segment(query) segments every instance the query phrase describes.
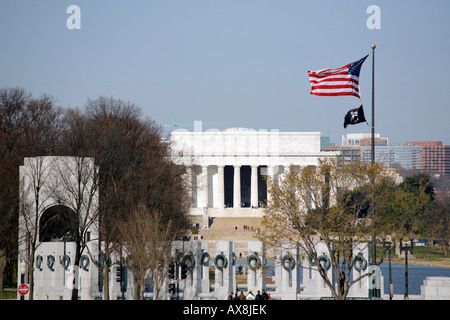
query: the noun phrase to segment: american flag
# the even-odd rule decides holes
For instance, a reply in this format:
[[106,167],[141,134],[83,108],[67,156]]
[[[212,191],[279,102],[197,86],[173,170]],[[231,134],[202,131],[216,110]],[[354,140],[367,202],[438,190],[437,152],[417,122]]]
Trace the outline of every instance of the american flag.
[[367,56],[355,62],[346,65],[337,69],[326,69],[315,71],[308,71],[309,79],[311,86],[311,94],[321,96],[331,96],[352,95],[359,98],[359,76],[361,67]]

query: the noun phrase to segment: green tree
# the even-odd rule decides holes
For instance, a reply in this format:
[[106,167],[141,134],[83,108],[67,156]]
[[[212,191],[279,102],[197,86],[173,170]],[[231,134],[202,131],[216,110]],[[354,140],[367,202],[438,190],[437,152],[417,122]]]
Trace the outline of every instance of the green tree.
[[444,255],[447,256],[450,254],[450,198],[446,196],[446,198],[435,200],[434,204],[424,212],[423,217],[420,221],[422,222],[421,229],[424,235],[425,236],[435,240],[442,245],[444,251]]
[[415,175],[406,177],[402,183],[400,183],[400,187],[405,191],[417,196],[424,194],[428,197],[428,201],[424,205],[424,210],[427,205],[432,203],[435,199],[434,186],[429,175],[424,173],[420,173]]
[[[358,277],[351,277],[355,257],[364,249],[371,240],[373,235],[392,234],[400,236],[423,204],[423,198],[415,196],[396,186],[393,179],[384,175],[382,166],[378,164],[373,165],[356,162],[347,165],[339,166],[333,160],[321,160],[316,167],[309,166],[301,168],[299,172],[292,170],[279,181],[268,180],[268,200],[263,221],[264,228],[259,238],[268,246],[276,248],[284,242],[295,243],[302,251],[303,255],[314,262],[320,275],[330,290],[335,299],[345,299],[351,286],[369,275],[369,269]],[[338,280],[335,286],[325,270],[321,267],[317,245],[321,241],[327,248],[333,277]]]
[[407,178],[399,184],[384,184],[380,185],[376,193],[377,200],[376,215],[376,220],[377,234],[389,234],[395,239],[399,240],[413,234],[420,234],[422,222],[425,210],[430,206],[434,198],[433,186],[427,174],[419,174]]

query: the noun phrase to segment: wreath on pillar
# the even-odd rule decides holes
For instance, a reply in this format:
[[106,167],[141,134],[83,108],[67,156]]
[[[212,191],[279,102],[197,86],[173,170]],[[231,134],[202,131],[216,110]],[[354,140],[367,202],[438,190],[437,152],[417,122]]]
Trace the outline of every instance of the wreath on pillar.
[[209,266],[210,256],[208,252],[203,252],[201,258],[201,265],[205,266],[205,267]]
[[294,257],[289,253],[285,255],[281,258],[281,264],[284,269],[288,271],[290,271],[294,269],[296,264],[295,261]]
[[47,255],[47,264],[48,268],[52,271],[54,271],[53,266],[54,266],[55,258],[53,255],[49,255],[48,257]]
[[[353,262],[353,266],[357,271],[366,270],[367,266],[367,260],[360,254],[359,254],[354,258]],[[356,263],[356,262],[360,262],[361,263]]]
[[82,255],[80,259],[80,265],[83,270],[88,271],[89,271],[88,266],[89,268],[90,261],[89,257],[86,255]]
[[[254,253],[248,256],[247,258],[247,262],[250,269],[254,271],[257,269],[259,269],[267,265],[267,260],[263,255],[262,260],[259,256],[257,252],[254,252]],[[253,265],[252,265],[251,261],[255,261],[257,262]]]
[[42,266],[41,268],[42,264],[43,258],[41,255],[37,255],[36,260],[36,266],[38,270],[42,271]]
[[310,265],[310,266],[314,266],[316,265],[314,260],[313,256],[316,256],[313,254],[309,254],[311,255],[308,255],[307,259]]
[[[330,261],[328,257],[324,255],[322,255],[317,258],[319,263],[319,267],[325,271],[325,273],[329,269],[331,265]],[[324,262],[323,264],[321,263]]]
[[[248,267],[252,270],[254,271],[260,268],[261,266],[261,260],[258,256],[257,253],[256,253],[249,255],[247,258]],[[256,261],[256,262],[253,266],[252,261]]]
[[192,253],[185,255],[182,260],[182,261],[186,266],[187,270],[192,270],[195,266],[195,261],[194,257]]
[[[217,255],[216,256],[214,260],[214,263],[219,270],[224,270],[222,269],[227,268],[228,262],[227,258],[222,254],[224,253],[220,253]],[[222,263],[220,264],[219,265],[219,260],[222,260]]]
[[67,269],[70,264],[70,257],[68,255],[64,255],[61,259],[60,257],[60,263],[63,267],[66,271]]

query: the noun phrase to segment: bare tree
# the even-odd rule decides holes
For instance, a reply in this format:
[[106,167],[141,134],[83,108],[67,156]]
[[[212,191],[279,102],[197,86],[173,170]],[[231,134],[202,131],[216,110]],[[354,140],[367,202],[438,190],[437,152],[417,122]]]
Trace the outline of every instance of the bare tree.
[[[59,132],[61,124],[61,109],[55,107],[53,99],[46,94],[39,98],[34,98],[22,88],[0,89],[0,290],[3,290],[3,279],[6,265],[10,269],[14,268],[17,261],[17,253],[19,205],[19,167],[23,162],[24,157],[46,156],[52,153],[59,140]],[[9,274],[14,274],[10,270]]]
[[[157,143],[159,139],[152,123],[141,120],[141,110],[133,104],[122,100],[106,97],[100,97],[96,99],[89,99],[85,108],[85,114],[87,131],[90,137],[88,145],[89,154],[93,156],[99,169],[100,238],[102,242],[102,247],[106,263],[105,270],[108,270],[111,253],[118,250],[118,227],[128,215],[137,202],[133,186],[135,181],[142,171],[140,166],[143,162],[142,155],[148,152],[149,147]],[[109,299],[109,272],[103,272],[105,299]]]
[[[64,205],[73,210],[75,214],[73,218],[69,221],[74,232],[75,252],[75,256],[73,265],[75,269],[79,268],[81,257],[89,242],[94,240],[93,236],[98,232],[98,219],[99,215],[98,200],[98,171],[92,158],[88,158],[79,156],[81,157],[61,157],[54,163],[57,171],[57,180],[52,191],[54,197],[60,204]],[[72,300],[78,300],[78,287],[74,286],[72,290]]]
[[130,215],[125,223],[120,226],[120,232],[125,255],[126,266],[133,272],[135,287],[135,300],[143,299],[146,278],[151,278],[154,290],[154,300],[158,299],[159,292],[163,284],[165,277],[165,267],[171,259],[170,254],[173,243],[176,239],[186,234],[186,229],[180,227],[170,219],[166,219],[163,213],[158,210],[150,210],[143,205],[139,205]]
[[45,157],[35,157],[33,158],[28,158],[23,167],[20,175],[22,179],[20,182],[20,216],[18,220],[22,222],[19,226],[20,233],[19,242],[19,247],[23,244],[27,251],[22,253],[23,259],[27,264],[27,268],[28,280],[30,288],[30,300],[33,300],[34,286],[34,272],[35,253],[42,241],[40,238],[39,229],[40,220],[44,211],[47,200],[52,197],[51,186],[51,179],[49,175],[51,163],[45,163]]
[[103,270],[99,268],[104,280],[104,299],[109,300],[109,273],[111,252],[120,250],[119,226],[126,221],[137,203],[141,203],[151,210],[157,210],[164,213],[165,220],[171,218],[173,222],[184,227],[188,224],[184,214],[187,210],[185,186],[183,180],[184,167],[175,165],[170,161],[169,152],[169,146],[161,140],[159,127],[151,120],[142,118],[140,108],[131,103],[118,99],[106,97],[100,97],[96,99],[89,99],[84,111],[70,109],[65,118],[66,129],[63,135],[63,149],[59,150],[60,155],[80,155],[93,157],[98,168],[99,216],[99,247],[105,256],[105,265]]

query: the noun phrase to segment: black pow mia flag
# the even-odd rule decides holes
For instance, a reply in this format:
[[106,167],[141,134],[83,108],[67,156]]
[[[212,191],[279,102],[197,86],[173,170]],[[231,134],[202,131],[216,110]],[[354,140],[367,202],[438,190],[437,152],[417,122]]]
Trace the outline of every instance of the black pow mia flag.
[[352,109],[348,111],[349,112],[345,115],[344,124],[344,128],[345,128],[350,124],[352,125],[357,124],[362,122],[366,122],[366,120],[364,114],[363,106],[362,105],[358,108]]

